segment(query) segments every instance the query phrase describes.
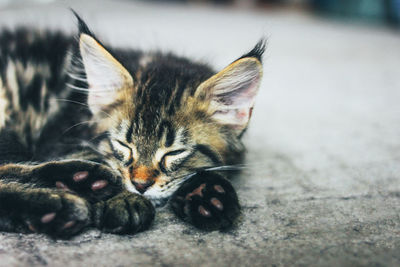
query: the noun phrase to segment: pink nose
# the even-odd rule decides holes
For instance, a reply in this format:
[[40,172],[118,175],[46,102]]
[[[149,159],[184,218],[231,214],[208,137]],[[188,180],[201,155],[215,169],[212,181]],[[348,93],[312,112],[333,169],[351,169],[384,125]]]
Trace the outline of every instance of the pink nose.
[[149,188],[147,187],[149,187],[154,184],[154,181],[150,181],[145,183],[140,183],[133,181],[132,182],[133,184],[138,191],[142,194]]

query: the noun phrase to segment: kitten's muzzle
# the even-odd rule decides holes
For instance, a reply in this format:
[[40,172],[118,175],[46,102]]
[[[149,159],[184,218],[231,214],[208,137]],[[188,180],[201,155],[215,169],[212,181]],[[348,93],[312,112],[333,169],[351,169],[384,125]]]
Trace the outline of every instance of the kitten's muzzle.
[[132,182],[135,187],[139,192],[139,193],[143,194],[147,189],[148,187],[152,186],[155,182],[154,180],[144,183],[140,183],[136,182],[133,180]]
[[155,170],[153,170],[150,168],[143,165],[141,165],[133,170],[131,174],[131,179],[132,183],[138,191],[142,194],[151,186],[155,183],[156,175],[157,174]]

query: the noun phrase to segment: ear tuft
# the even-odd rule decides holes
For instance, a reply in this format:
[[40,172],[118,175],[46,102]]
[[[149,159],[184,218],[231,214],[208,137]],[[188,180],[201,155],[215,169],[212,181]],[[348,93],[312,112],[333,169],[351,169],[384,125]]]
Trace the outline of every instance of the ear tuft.
[[77,12],[74,9],[70,8],[71,11],[74,15],[77,20],[79,32],[79,34],[86,34],[91,36],[94,37],[93,33],[91,31],[87,25]]
[[251,51],[239,58],[239,59],[243,58],[252,57],[256,58],[261,62],[262,62],[262,58],[264,53],[266,49],[267,44],[267,40],[264,38],[262,38]]

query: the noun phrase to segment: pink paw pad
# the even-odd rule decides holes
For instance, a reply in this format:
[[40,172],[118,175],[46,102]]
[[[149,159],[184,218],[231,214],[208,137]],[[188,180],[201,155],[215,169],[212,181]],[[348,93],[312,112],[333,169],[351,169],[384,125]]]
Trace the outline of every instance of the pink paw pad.
[[70,190],[70,188],[66,185],[63,183],[59,181],[57,181],[56,184],[55,184],[58,189],[66,190]]
[[49,223],[50,222],[56,217],[56,213],[52,212],[54,213],[49,213],[45,215],[41,218],[41,222],[45,224]]
[[99,190],[107,186],[108,184],[109,183],[105,180],[101,180],[94,182],[91,187],[92,190],[94,191]]
[[80,171],[82,172],[78,172],[74,174],[73,179],[75,182],[79,182],[86,179],[89,175],[90,174],[86,171]]
[[27,222],[28,229],[32,232],[35,233],[39,232],[38,231],[30,222]]
[[214,185],[215,192],[216,191],[219,193],[225,193],[225,191],[222,186],[218,185]]
[[70,221],[66,223],[65,223],[63,227],[61,228],[63,229],[67,229],[73,227],[76,223],[76,221]]
[[192,196],[199,195],[197,196],[203,197],[203,192],[202,192],[203,190],[206,186],[206,184],[201,184],[200,186],[195,189],[190,193],[186,195],[186,200],[191,200]]
[[218,209],[218,210],[222,211],[223,209],[223,205],[220,200],[219,200],[216,198],[211,198],[210,202],[212,202],[210,203]]
[[211,217],[211,212],[205,208],[204,208],[201,204],[198,208],[199,213],[203,216],[206,217]]

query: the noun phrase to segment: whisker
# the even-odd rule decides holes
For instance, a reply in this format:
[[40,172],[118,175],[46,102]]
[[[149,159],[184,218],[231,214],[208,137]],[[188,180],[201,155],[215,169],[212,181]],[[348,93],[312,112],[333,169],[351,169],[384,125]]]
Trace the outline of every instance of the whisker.
[[243,164],[241,165],[229,165],[219,166],[211,167],[203,169],[205,171],[230,171],[241,170],[249,168],[248,166],[244,166]]
[[107,84],[99,85],[105,88],[109,87],[109,89],[92,89],[80,87],[74,85],[70,83],[66,83],[65,82],[66,86],[70,87],[70,88],[78,91],[82,91],[87,93],[89,92],[96,93],[113,92],[116,90],[111,87],[112,86],[111,84]]
[[83,75],[82,76],[75,74],[74,74],[70,72],[66,72],[68,76],[72,78],[73,79],[84,82],[88,82],[87,81],[86,77],[85,79]]
[[89,110],[89,105],[86,104],[81,102],[71,100],[67,99],[57,99],[56,97],[56,101],[61,101],[73,103],[81,105],[87,107]]
[[89,92],[89,89],[88,88],[84,88],[78,87],[69,83],[66,83],[66,85],[72,89],[85,92]]
[[78,125],[93,123],[96,121],[90,120],[87,121],[85,121],[77,123],[66,129],[62,134],[63,135],[75,127],[80,126]]

